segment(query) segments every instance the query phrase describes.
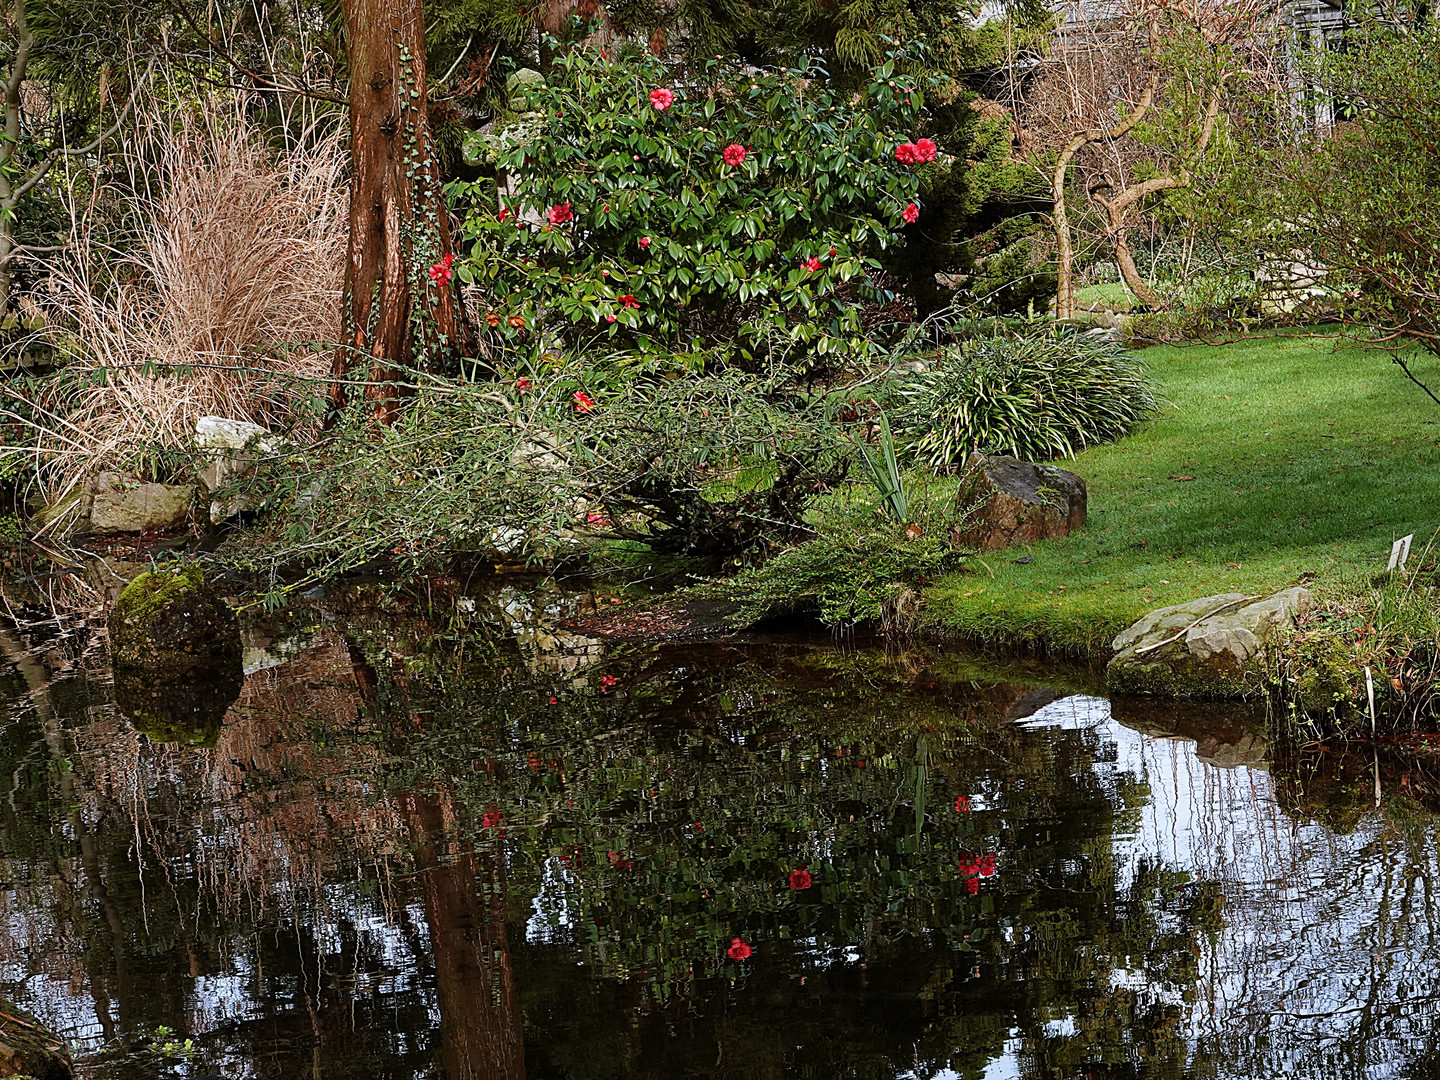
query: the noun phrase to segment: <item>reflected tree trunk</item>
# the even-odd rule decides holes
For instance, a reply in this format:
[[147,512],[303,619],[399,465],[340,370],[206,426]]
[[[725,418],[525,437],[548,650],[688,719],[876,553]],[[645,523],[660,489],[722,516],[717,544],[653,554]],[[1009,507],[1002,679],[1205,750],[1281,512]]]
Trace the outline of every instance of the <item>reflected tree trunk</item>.
[[403,797],[402,805],[415,849],[415,859],[423,889],[441,1016],[441,1060],[447,1080],[522,1080],[525,1074],[523,1024],[511,965],[506,924],[506,881],[502,854],[497,850],[478,852],[468,841],[453,843],[445,827],[455,819],[453,804],[444,792],[431,796],[414,794]]

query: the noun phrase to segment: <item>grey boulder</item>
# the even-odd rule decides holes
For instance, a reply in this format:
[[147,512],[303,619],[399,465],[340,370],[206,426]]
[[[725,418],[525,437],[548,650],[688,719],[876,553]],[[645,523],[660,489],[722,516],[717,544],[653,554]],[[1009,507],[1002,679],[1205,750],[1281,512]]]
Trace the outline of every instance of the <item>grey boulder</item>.
[[1219,594],[1152,611],[1115,638],[1111,645],[1115,653],[1106,670],[1107,686],[1111,693],[1211,699],[1231,699],[1252,696],[1262,688],[1265,647],[1312,606],[1309,591],[1295,586],[1261,599],[1238,593]]

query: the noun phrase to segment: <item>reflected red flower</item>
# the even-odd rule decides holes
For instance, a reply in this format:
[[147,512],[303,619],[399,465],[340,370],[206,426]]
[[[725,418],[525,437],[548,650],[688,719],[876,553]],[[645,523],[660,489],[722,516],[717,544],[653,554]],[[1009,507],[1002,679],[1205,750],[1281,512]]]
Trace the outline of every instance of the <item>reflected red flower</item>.
[[812,875],[806,870],[802,869],[798,869],[791,872],[788,879],[789,887],[793,890],[803,890],[811,888],[812,884]]
[[996,855],[992,852],[987,852],[981,858],[979,864],[979,875],[985,877],[992,876],[996,871]]
[[553,705],[559,703],[558,697],[551,697],[548,703]]
[[497,828],[501,826],[503,822],[502,814],[498,809],[490,808],[482,814],[482,828],[488,829]]
[[978,894],[979,888],[979,879],[976,877],[970,877],[965,880],[966,891],[970,894]]
[[737,937],[732,939],[731,944],[727,950],[727,956],[734,960],[744,960],[751,956],[753,951],[750,945],[741,938]]
[[613,851],[607,851],[607,857],[614,868],[622,870],[629,870],[633,869],[633,864],[630,860],[626,859],[620,854]]
[[954,810],[958,813],[968,813],[972,810],[970,797],[962,795],[956,798],[954,804]]
[[730,144],[723,149],[722,154],[724,162],[728,165],[737,167],[742,164],[750,152],[743,146],[739,144]]

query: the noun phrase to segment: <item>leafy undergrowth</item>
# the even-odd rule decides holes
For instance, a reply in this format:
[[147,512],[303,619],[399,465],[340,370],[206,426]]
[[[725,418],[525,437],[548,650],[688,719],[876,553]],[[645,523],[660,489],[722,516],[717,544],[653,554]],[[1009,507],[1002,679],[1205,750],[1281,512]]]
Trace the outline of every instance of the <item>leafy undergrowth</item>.
[[[964,572],[944,576],[927,593],[928,619],[936,629],[991,644],[1082,655],[1104,650],[1115,634],[1148,610],[1219,592],[1266,593],[1298,583],[1329,584],[1383,570],[1391,541],[1410,532],[1426,538],[1440,516],[1440,411],[1382,352],[1343,347],[1333,335],[1276,337],[1216,347],[1156,347],[1143,353],[1162,404],[1159,417],[1118,443],[1089,449],[1067,464],[1089,484],[1089,523],[1072,537],[971,558]],[[1418,377],[1440,385],[1440,361],[1412,354],[1408,359]]]

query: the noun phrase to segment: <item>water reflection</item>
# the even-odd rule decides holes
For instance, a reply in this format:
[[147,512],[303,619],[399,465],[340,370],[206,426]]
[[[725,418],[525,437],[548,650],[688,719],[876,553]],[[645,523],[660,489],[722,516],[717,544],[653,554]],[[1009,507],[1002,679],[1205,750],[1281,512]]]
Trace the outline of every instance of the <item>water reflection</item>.
[[[302,611],[247,629],[246,680],[210,746],[160,745],[124,722],[102,680],[49,676],[26,658],[0,686],[0,988],[91,1051],[90,1076],[369,1077],[1194,1077],[1427,1075],[1435,1059],[1435,828],[1419,770],[1386,775],[1378,811],[1371,776],[1305,759],[1271,773],[1254,719],[1207,711],[1125,707],[952,656],[781,642],[682,649],[603,642],[555,627],[554,599],[517,594],[445,600],[369,593],[340,611]],[[196,1038],[197,1056],[179,1058],[133,1042],[163,1026]]]

